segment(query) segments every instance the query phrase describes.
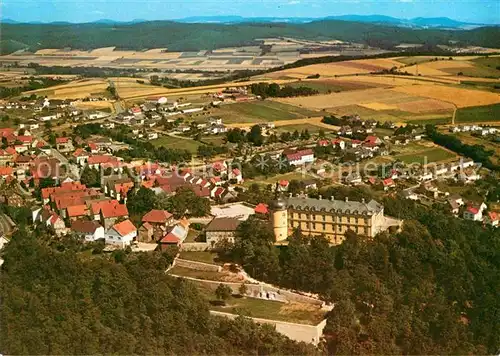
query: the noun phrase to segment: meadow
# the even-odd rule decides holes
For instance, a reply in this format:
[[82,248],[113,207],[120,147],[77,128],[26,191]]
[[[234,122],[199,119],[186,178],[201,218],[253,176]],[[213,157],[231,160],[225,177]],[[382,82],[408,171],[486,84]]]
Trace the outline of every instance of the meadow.
[[456,157],[455,154],[444,149],[438,147],[432,148],[415,153],[400,155],[396,155],[394,158],[408,164],[416,163],[421,164],[443,161]]
[[495,122],[493,121],[497,121],[500,125],[500,104],[491,105],[474,107],[459,109],[457,112],[455,120],[457,124],[458,123]]

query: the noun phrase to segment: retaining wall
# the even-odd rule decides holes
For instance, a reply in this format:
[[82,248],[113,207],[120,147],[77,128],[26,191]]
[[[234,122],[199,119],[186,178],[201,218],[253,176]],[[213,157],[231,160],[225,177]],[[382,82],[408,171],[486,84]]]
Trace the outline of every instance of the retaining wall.
[[204,263],[202,262],[195,261],[176,258],[174,262],[174,266],[177,266],[192,269],[204,271],[208,271],[219,272],[222,270],[222,267],[217,265]]
[[[249,317],[255,322],[261,324],[266,324],[275,325],[276,331],[294,340],[301,342],[312,343],[316,345],[318,344],[323,334],[323,331],[326,325],[326,319],[322,320],[319,324],[315,325],[300,324],[274,320]],[[211,310],[210,312],[212,315],[223,316],[228,318],[235,319],[239,315]]]
[[192,243],[183,243],[180,250],[183,251],[205,251],[210,249],[210,244],[205,242],[196,242]]

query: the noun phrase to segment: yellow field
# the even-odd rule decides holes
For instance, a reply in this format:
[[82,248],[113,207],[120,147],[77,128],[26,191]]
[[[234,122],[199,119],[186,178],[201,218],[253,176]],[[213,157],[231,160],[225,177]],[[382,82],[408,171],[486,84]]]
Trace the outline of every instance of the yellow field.
[[371,102],[369,103],[363,103],[358,105],[374,110],[378,111],[389,110],[393,110],[398,108],[395,106],[390,105],[378,102]]
[[459,108],[475,106],[482,106],[500,103],[500,94],[490,92],[464,89],[441,85],[436,84],[434,85],[422,84],[424,85],[402,86],[393,87],[393,91],[410,95],[426,97],[455,104]]
[[30,91],[24,92],[23,95],[28,95],[35,94],[39,96],[46,96],[55,99],[73,99],[84,98],[95,94],[100,95],[104,93],[109,84],[105,79],[93,79],[91,80],[79,80],[66,84]]
[[418,99],[404,93],[391,90],[391,89],[374,88],[370,89],[319,95],[308,97],[281,98],[276,100],[289,104],[317,110],[326,109],[343,106],[367,104],[371,103],[388,104],[416,100]]
[[332,63],[320,64],[316,64],[303,67],[289,69],[267,74],[261,77],[270,78],[277,78],[288,77],[302,79],[318,73],[323,77],[332,77],[338,75],[343,75],[366,74],[384,69],[389,69],[393,67],[401,67],[402,63],[390,58],[383,58],[377,59],[356,60]]

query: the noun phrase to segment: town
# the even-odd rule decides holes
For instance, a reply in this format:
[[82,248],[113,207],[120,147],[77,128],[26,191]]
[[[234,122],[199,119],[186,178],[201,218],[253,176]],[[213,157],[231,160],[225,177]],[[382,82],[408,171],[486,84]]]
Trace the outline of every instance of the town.
[[0,56],[0,267],[4,287],[1,297],[8,304],[1,322],[13,326],[0,334],[7,342],[1,353],[239,354],[400,354],[492,353],[499,339],[489,332],[497,326],[498,244],[500,236],[500,59],[495,48],[462,46],[452,42],[429,47],[431,56],[417,45],[401,43],[383,51],[387,44],[286,37],[260,38],[252,45],[173,52],[165,48],[137,50],[110,47],[90,49],[58,48],[22,49]]

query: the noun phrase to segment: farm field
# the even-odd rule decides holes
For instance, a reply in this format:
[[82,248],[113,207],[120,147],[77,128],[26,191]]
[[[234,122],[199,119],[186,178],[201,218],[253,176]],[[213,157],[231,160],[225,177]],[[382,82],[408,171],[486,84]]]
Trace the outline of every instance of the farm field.
[[293,133],[296,129],[299,133],[307,129],[310,134],[315,134],[319,133],[320,130],[324,130],[326,134],[329,130],[322,126],[317,126],[313,124],[297,124],[295,125],[290,125],[280,126],[276,128],[277,133],[285,132],[289,132]]
[[281,79],[293,78],[304,79],[308,76],[312,75],[319,74],[323,77],[333,77],[341,75],[370,74],[369,73],[402,66],[400,62],[390,58],[380,58],[378,59],[371,59],[355,60],[322,64],[315,64],[303,67],[288,69],[272,73],[268,73],[262,76],[262,78]]
[[424,85],[400,86],[393,88],[393,91],[415,96],[420,96],[452,103],[456,105],[459,108],[475,106],[481,106],[500,103],[500,98],[499,94],[483,91],[464,89],[442,85],[422,84]]
[[275,101],[259,101],[230,104],[221,106],[220,109],[214,110],[213,114],[221,117],[224,123],[255,123],[275,121],[285,120],[302,119],[308,117],[319,116],[319,113],[314,111],[298,107]]
[[185,139],[166,135],[157,139],[150,141],[155,147],[159,147],[163,146],[164,147],[174,149],[172,148],[179,149],[185,149],[193,153],[196,153],[199,146],[203,145],[202,144],[194,140],[187,138]]
[[445,161],[450,159],[456,157],[456,155],[444,149],[437,147],[433,148],[414,153],[400,155],[396,155],[394,158],[402,161],[407,164],[417,163],[419,164],[423,164],[435,162]]
[[312,89],[316,90],[321,94],[327,94],[333,92],[337,92],[367,89],[379,86],[378,84],[372,84],[350,81],[345,80],[325,79],[317,79],[315,80],[304,80],[291,83],[286,85],[294,87],[308,87]]
[[497,121],[500,126],[500,104],[496,104],[494,105],[482,106],[460,109],[457,112],[455,120],[456,123],[461,123],[490,122]]
[[38,96],[46,96],[53,99],[77,99],[92,96],[106,96],[106,88],[110,85],[103,79],[86,79],[82,80],[78,80],[70,83],[25,92],[22,94],[28,96],[34,94]]

